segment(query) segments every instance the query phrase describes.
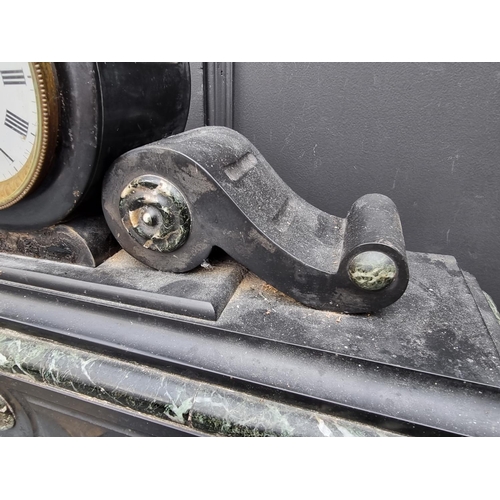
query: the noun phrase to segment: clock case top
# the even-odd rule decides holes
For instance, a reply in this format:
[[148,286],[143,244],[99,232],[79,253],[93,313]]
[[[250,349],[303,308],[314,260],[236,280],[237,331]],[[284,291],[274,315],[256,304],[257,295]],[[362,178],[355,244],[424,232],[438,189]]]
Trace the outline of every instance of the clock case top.
[[59,89],[59,134],[54,159],[36,190],[11,207],[0,211],[0,228],[8,230],[30,230],[43,228],[66,220],[77,215],[99,212],[102,175],[113,160],[126,151],[184,130],[188,115],[190,98],[190,73],[188,63],[54,63]]

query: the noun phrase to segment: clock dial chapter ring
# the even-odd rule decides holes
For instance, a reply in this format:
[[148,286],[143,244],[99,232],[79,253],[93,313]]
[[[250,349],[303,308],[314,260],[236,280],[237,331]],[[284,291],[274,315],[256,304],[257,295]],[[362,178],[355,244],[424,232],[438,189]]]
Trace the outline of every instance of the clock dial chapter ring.
[[[24,134],[24,141],[28,133],[35,137],[29,155],[15,175],[0,183],[0,209],[5,209],[15,204],[32,191],[37,185],[49,168],[53,157],[57,141],[59,116],[58,93],[56,75],[54,67],[51,63],[28,63],[30,75],[25,76],[32,79],[36,110],[36,125],[34,129],[26,123],[26,127],[17,131],[20,135]],[[32,99],[27,92],[27,98]],[[8,119],[6,115],[6,124]]]
[[[109,166],[117,157],[129,150],[184,130],[188,114],[190,90],[189,63],[106,63],[84,62],[56,62],[51,64],[55,69],[55,79],[57,84],[58,126],[53,128],[49,119],[49,129],[57,130],[57,142],[52,161],[45,161],[36,184],[27,196],[0,212],[0,230],[36,230],[65,221],[77,216],[100,212],[100,197],[102,177]],[[13,176],[28,158],[34,138],[28,130],[28,143],[19,142],[21,154],[15,155],[3,145],[2,135],[8,135],[7,145],[16,136],[12,130],[4,126],[2,120],[5,114],[6,89],[11,96],[13,87],[24,88],[23,84],[10,84],[5,88],[0,77],[0,147],[17,162],[14,163],[0,150],[0,182]],[[8,70],[10,79],[22,66],[25,75],[30,74],[27,63],[0,63],[0,72]],[[6,108],[27,121],[28,116],[33,117],[30,126],[35,133],[36,123],[32,111],[22,113],[9,104]],[[49,140],[55,139],[55,134],[49,133]]]

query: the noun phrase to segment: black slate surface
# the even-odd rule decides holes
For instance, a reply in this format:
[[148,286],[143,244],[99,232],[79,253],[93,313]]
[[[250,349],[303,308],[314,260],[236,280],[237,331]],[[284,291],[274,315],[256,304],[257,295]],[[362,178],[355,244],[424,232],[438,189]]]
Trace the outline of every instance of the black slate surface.
[[[17,268],[5,266],[9,257],[3,256],[0,265],[0,325],[31,335],[110,354],[118,359],[132,359],[142,364],[157,366],[182,374],[195,372],[222,385],[242,384],[250,390],[258,389],[298,401],[304,398],[311,404],[363,421],[368,414],[388,430],[405,426],[405,432],[427,435],[430,431],[465,435],[500,435],[500,355],[500,325],[475,279],[458,268],[454,258],[448,256],[408,253],[411,276],[409,289],[398,302],[376,314],[350,315],[319,311],[303,306],[274,289],[252,274],[247,274],[238,286],[230,286],[218,275],[226,269],[239,269],[239,278],[245,271],[226,258],[211,261],[210,266],[182,275],[169,275],[154,271],[163,284],[162,294],[138,289],[144,283],[151,290],[158,285],[147,281],[149,270],[127,257],[127,265],[116,265],[116,275],[105,266],[94,269],[57,268],[57,277],[47,273],[54,263],[30,261],[28,271],[22,269],[28,259],[15,259]],[[228,299],[217,319],[201,319],[162,310],[158,305],[173,290],[167,285],[183,279],[188,283],[197,277],[210,284],[212,297],[224,291]],[[126,276],[136,276],[135,281],[118,290],[131,295],[144,293],[160,299],[149,308],[147,303],[133,304],[82,293],[94,286],[120,282],[119,267]],[[86,281],[59,276],[70,271],[85,277]],[[65,291],[55,287],[62,278],[70,282]]]
[[467,380],[500,386],[500,357],[496,345],[500,345],[500,326],[491,312],[481,305],[483,311],[489,322],[489,330],[471,292],[470,283],[475,294],[482,294],[474,278],[468,275],[468,282],[452,256],[408,252],[411,280],[405,294],[397,302],[375,314],[352,315],[319,311],[303,306],[250,274],[244,279],[218,321],[218,326],[256,336],[337,353]]
[[246,272],[244,268],[223,254],[214,253],[210,261],[193,271],[185,274],[165,273],[148,267],[121,250],[97,267],[92,268],[4,254],[0,254],[0,279],[16,282],[30,286],[38,286],[52,290],[56,293],[70,293],[82,296],[83,300],[94,298],[151,309],[160,312],[182,313],[188,316],[215,320],[223,309]]
[[[2,254],[0,258],[0,282],[19,281],[19,275],[26,274],[27,289],[52,288],[52,293],[66,295],[65,287],[51,281],[51,276],[70,279],[73,287],[66,287],[72,296],[76,288],[82,301],[111,300],[111,297],[94,298],[87,290],[86,283],[116,287],[134,293],[147,292],[146,297],[175,297],[213,304],[215,315],[201,314],[189,320],[246,335],[329,352],[500,387],[500,328],[485,300],[477,305],[483,294],[472,276],[464,276],[453,257],[449,256],[408,252],[411,277],[409,286],[402,298],[394,304],[374,314],[352,315],[314,310],[293,300],[250,273],[243,278],[245,270],[225,255],[214,256],[206,266],[184,274],[165,273],[148,268],[122,251],[94,269]],[[147,308],[148,313],[182,318],[176,311],[160,301]],[[11,279],[13,269],[20,272]],[[128,309],[129,304],[116,304]],[[145,303],[138,303],[142,311]],[[188,310],[186,316],[195,316]]]

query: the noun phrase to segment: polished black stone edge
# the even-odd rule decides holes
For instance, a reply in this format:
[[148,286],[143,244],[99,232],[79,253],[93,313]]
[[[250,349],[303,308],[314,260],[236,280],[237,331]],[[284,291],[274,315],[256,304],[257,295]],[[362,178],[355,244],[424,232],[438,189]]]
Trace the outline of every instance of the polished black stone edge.
[[331,405],[432,430],[459,435],[482,436],[500,436],[500,388],[492,386],[419,371],[317,349],[260,338],[237,332],[227,331],[207,322],[194,322],[178,317],[159,317],[145,311],[139,314],[136,310],[118,309],[106,303],[83,303],[76,298],[59,296],[55,302],[50,293],[27,287],[19,288],[0,282],[0,300],[3,305],[2,324],[11,328],[58,340],[65,344],[82,345],[109,353],[113,356],[133,358],[151,364],[189,369],[212,375],[224,385],[231,379],[312,401],[316,404]]
[[152,416],[171,424],[178,424],[192,430],[211,435],[232,436],[325,436],[329,437],[374,436],[386,437],[398,435],[371,426],[322,413],[257,397],[241,392],[183,377],[157,369],[143,366],[136,363],[117,360],[110,357],[44,340],[7,329],[0,329],[0,373],[29,382],[82,395],[145,415]]
[[491,340],[500,356],[500,319],[496,306],[490,297],[486,293],[482,291],[475,277],[466,271],[462,271],[466,283],[469,289],[489,333]]
[[102,265],[92,269],[84,266],[0,253],[0,280],[4,286],[39,289],[53,296],[56,301],[58,296],[73,295],[83,303],[105,301],[112,307],[142,310],[147,309],[152,313],[162,315],[170,313],[212,321],[216,321],[247,272],[245,268],[223,255],[214,253],[211,257],[211,263],[206,263],[206,269],[201,268],[187,275],[180,276],[173,273],[160,273],[141,264],[121,249]]
[[74,294],[78,296],[80,301],[85,302],[95,299],[109,301],[111,306],[119,309],[123,307],[132,306],[139,308],[155,309],[207,320],[216,320],[217,316],[214,306],[211,302],[148,292],[94,282],[85,282],[83,287],[81,281],[69,278],[13,268],[2,268],[0,286],[16,286],[16,284],[34,289],[43,289],[46,294],[51,292],[55,295]]

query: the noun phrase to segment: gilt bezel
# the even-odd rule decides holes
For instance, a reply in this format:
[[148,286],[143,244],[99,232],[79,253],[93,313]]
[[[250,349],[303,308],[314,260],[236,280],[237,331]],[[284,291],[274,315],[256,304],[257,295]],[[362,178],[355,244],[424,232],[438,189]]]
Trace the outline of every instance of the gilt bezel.
[[37,113],[37,132],[34,145],[28,158],[20,170],[12,177],[0,183],[0,209],[4,209],[13,205],[28,195],[43,177],[50,165],[55,149],[57,141],[59,119],[57,82],[55,69],[52,63],[36,62],[29,64],[31,72],[35,94]]

